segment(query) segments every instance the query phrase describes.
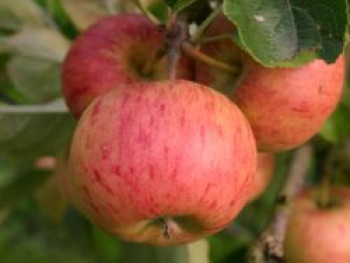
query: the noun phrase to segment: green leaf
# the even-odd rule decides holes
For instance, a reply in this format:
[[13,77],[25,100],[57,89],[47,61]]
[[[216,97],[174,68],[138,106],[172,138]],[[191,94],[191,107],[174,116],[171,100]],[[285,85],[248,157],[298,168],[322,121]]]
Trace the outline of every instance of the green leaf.
[[51,101],[61,96],[60,77],[61,65],[58,63],[42,59],[23,56],[15,56],[10,61],[7,66],[8,75],[17,91],[25,98],[28,103],[42,103]]
[[177,0],[165,0],[165,2],[168,6],[172,8],[175,4],[176,4]]
[[347,137],[350,135],[350,124],[349,120],[350,114],[350,108],[342,104],[339,104],[337,108],[330,118],[325,122],[322,128],[319,133],[323,138],[333,143],[337,143],[341,142]]
[[0,210],[7,208],[13,205],[17,202],[28,197],[33,191],[47,179],[49,178],[48,172],[29,171],[20,176],[13,182],[9,185],[1,189],[0,190]]
[[269,67],[280,66],[294,66],[304,60],[297,58],[301,53],[308,53],[313,52],[316,56],[320,57],[329,63],[334,62],[343,49],[347,21],[346,6],[345,0],[313,0],[309,1],[291,0],[280,0],[282,1],[268,0],[248,1],[242,0],[224,0],[224,12],[228,19],[236,24],[239,36],[239,41],[246,50],[259,62],[264,65]]
[[241,237],[242,236],[237,236],[237,238],[233,238],[231,235],[223,234],[225,233],[220,233],[209,237],[210,247],[210,262],[213,263],[220,263],[224,262],[225,258],[232,254],[236,252],[240,249],[253,241],[253,239],[248,242],[244,242]]
[[[317,29],[320,41],[318,46],[316,46],[318,55],[327,62],[330,63],[334,62],[338,56],[343,50],[347,28],[347,23],[349,14],[347,12],[347,0],[323,0],[301,1],[294,0],[295,6],[298,7],[308,13],[315,23],[315,28]],[[300,25],[301,28],[304,25]]]
[[70,42],[62,35],[58,32],[54,30],[48,29],[23,29],[18,33],[6,38],[1,39],[1,45],[7,47],[7,50],[15,54],[38,58],[56,62],[62,62],[70,46]]
[[292,10],[288,1],[262,0],[255,1],[235,0],[226,0],[224,3],[224,12],[228,18],[236,24],[241,41],[254,58],[265,65],[274,65],[279,60],[284,60],[291,59],[297,50],[297,32],[294,23]]
[[70,44],[68,40],[58,32],[50,29],[25,29],[7,38],[3,39],[2,44],[10,52],[14,55],[8,63],[6,67],[8,75],[17,91],[25,98],[27,103],[41,103],[49,101],[61,96],[60,79],[61,64],[69,48]]
[[108,6],[106,6],[105,1],[97,0],[62,0],[63,6],[75,25],[78,29],[83,30],[100,20],[103,17],[109,14],[108,10]]
[[27,159],[30,160],[43,156],[54,155],[65,150],[69,144],[72,133],[75,126],[75,120],[68,114],[58,114],[53,113],[49,114],[32,114],[0,113],[0,156],[7,158]]
[[119,260],[120,257],[122,253],[121,248],[121,244],[120,240],[115,237],[116,236],[109,235],[98,227],[96,226],[92,226],[92,230],[94,245],[95,249],[102,258],[101,261],[106,262],[124,262]]
[[48,25],[52,25],[52,21],[47,17],[41,8],[35,3],[31,0],[0,0],[0,28],[8,30],[17,30],[24,26],[29,27],[27,26],[38,27],[44,27]]
[[161,22],[166,23],[168,19],[168,7],[163,0],[148,0],[145,6],[148,11],[161,21]]
[[122,261],[120,262],[137,263],[141,262],[146,263],[209,263],[209,247],[206,240],[202,240],[197,242],[189,244],[185,246],[163,247],[158,247],[135,244],[128,243],[124,245]]

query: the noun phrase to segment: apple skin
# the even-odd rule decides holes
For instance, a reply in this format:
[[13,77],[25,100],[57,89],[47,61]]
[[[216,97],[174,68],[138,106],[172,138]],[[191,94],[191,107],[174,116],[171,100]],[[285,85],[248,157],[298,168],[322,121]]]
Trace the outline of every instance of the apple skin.
[[[202,50],[205,53],[227,62],[235,64],[242,68],[239,76],[201,65],[196,65],[196,81],[203,84],[210,86],[227,95],[241,108],[251,125],[260,151],[282,151],[294,148],[302,144],[312,137],[320,129],[324,122],[334,110],[340,98],[344,84],[345,70],[345,62],[343,54],[339,57],[334,64],[326,64],[323,60],[317,59],[303,66],[295,68],[267,68],[257,63],[249,56],[229,40],[225,40],[203,45]],[[214,23],[207,34],[216,35],[234,31],[234,27],[221,16],[218,21]]]
[[[123,14],[111,17],[106,17],[90,27],[79,36],[73,44],[65,59],[62,70],[62,87],[64,96],[67,104],[70,110],[75,116],[79,117],[88,104],[97,96],[113,88],[118,88],[119,85],[132,83],[142,81],[159,80],[163,80],[167,79],[167,62],[165,57],[156,63],[148,76],[141,73],[142,69],[149,60],[153,60],[158,49],[162,44],[162,35],[158,27],[144,16],[136,14]],[[193,63],[186,57],[182,56],[177,69],[177,78],[185,79],[189,79],[193,78]]]
[[250,194],[249,200],[252,201],[258,198],[266,189],[273,175],[275,166],[275,158],[274,154],[270,153],[258,153],[257,158],[257,167],[255,176],[253,180],[252,187],[251,196]]
[[308,190],[303,192],[296,200],[293,207],[290,220],[288,224],[284,246],[285,255],[287,263],[327,263],[331,262],[338,263],[349,263],[350,261],[350,189],[345,187],[332,187],[331,192],[333,197],[337,198],[339,202],[337,206],[327,209],[319,209],[314,200],[315,190]]
[[[193,241],[221,230],[235,217],[247,201],[256,167],[256,145],[250,126],[242,113],[231,101],[221,94],[205,86],[185,80],[136,83],[106,93],[94,100],[81,117],[75,132],[71,148],[70,163],[72,174],[70,178],[70,190],[77,208],[95,223],[107,231],[126,240],[164,246],[181,244]],[[164,236],[164,219],[169,233],[169,240]]]

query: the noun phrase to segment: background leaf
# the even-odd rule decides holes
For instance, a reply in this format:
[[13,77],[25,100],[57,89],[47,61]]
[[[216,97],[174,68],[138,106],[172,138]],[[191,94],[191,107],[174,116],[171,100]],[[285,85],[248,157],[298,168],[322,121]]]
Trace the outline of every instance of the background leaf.
[[2,45],[6,47],[8,52],[13,52],[11,53],[16,54],[48,60],[56,62],[62,62],[70,46],[70,42],[62,35],[58,32],[54,30],[48,29],[24,29],[13,35],[2,39]]
[[136,263],[142,262],[145,263],[208,263],[208,251],[209,247],[206,240],[202,240],[188,245],[183,246],[165,247],[158,247],[141,245],[139,244],[125,243],[123,250],[123,256],[121,262]]
[[333,143],[338,143],[343,141],[350,133],[350,124],[349,120],[350,116],[350,108],[342,104],[340,104],[332,115],[324,124],[322,128],[319,132],[320,135],[325,139]]
[[78,29],[83,30],[92,24],[95,23],[103,17],[109,14],[109,10],[111,9],[110,4],[106,6],[105,2],[100,0],[62,0],[62,3],[66,11],[72,20],[75,25]]
[[42,103],[50,101],[61,96],[60,76],[61,64],[37,58],[22,56],[14,56],[7,65],[7,72],[15,87],[26,99],[27,103]]
[[0,156],[19,159],[33,159],[44,156],[51,155],[55,155],[60,152],[65,151],[68,145],[75,125],[75,120],[68,114],[28,114],[0,113]]
[[21,176],[20,176],[13,182],[4,188],[0,189],[0,211],[11,206],[23,199],[28,197],[36,188],[49,178],[48,172],[30,171],[32,172],[27,172]]
[[37,4],[31,0],[0,0],[0,28],[8,30],[17,30],[24,26],[27,27],[29,26],[34,27],[44,27],[53,23],[49,18]]
[[13,56],[7,64],[6,68],[9,77],[17,91],[25,98],[27,103],[41,103],[50,101],[61,96],[60,80],[61,64],[70,46],[70,42],[57,31],[49,29],[25,29],[13,35],[3,39],[2,44],[6,51],[11,52]]
[[175,4],[176,4],[177,0],[165,0],[165,2],[168,6],[172,8]]

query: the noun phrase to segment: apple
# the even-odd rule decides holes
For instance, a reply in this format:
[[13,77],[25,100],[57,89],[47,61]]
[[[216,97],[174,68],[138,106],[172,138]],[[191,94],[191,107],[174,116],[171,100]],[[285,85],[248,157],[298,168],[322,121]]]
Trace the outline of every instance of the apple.
[[271,153],[258,153],[257,158],[257,167],[255,175],[253,181],[251,194],[249,200],[253,201],[255,199],[259,197],[266,189],[272,177],[274,172],[275,160],[274,155]]
[[[303,66],[294,68],[266,68],[256,62],[230,40],[223,40],[202,45],[202,52],[237,66],[240,70],[237,75],[199,64],[196,67],[196,81],[214,88],[228,95],[243,110],[251,125],[260,151],[278,151],[289,150],[302,144],[312,137],[320,128],[336,107],[341,95],[344,82],[345,70],[344,55],[340,56],[334,64],[326,64],[322,59],[317,59]],[[207,35],[218,35],[233,31],[235,27],[223,17],[219,18],[208,31]]]
[[[168,78],[167,69],[167,62],[165,56],[152,64],[155,59],[157,53],[163,42],[162,34],[157,25],[153,23],[144,16],[137,14],[122,14],[103,19],[90,27],[79,36],[70,49],[64,61],[62,69],[62,87],[64,96],[71,112],[78,117],[92,100],[99,95],[113,88],[118,88],[119,85],[143,81],[158,80],[164,80]],[[177,69],[177,78],[186,79],[192,79],[192,62],[187,58],[182,56]]]
[[350,189],[345,187],[332,187],[331,191],[333,202],[328,208],[320,208],[315,200],[316,198],[316,189],[310,189],[302,193],[296,200],[293,206],[291,217],[288,224],[284,244],[284,252],[287,263],[327,263],[331,262],[338,263],[350,263]]
[[190,242],[221,230],[235,217],[247,201],[256,167],[256,145],[250,126],[241,111],[225,96],[205,86],[185,80],[174,81],[138,82],[127,85],[123,88],[114,89],[96,98],[83,114],[77,126],[72,142],[70,156],[70,165],[72,173],[69,184],[74,205],[94,222],[107,231],[129,241],[141,242],[157,245],[174,245]]

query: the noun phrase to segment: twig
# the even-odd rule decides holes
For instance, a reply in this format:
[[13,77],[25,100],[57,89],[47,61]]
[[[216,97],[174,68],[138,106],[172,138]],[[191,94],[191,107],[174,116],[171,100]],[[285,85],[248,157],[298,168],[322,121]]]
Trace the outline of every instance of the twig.
[[148,19],[149,19],[154,23],[159,24],[159,20],[152,14],[147,10],[140,0],[132,0],[135,5],[139,8],[142,13],[148,17]]
[[299,192],[303,185],[311,162],[312,154],[312,147],[309,145],[305,145],[298,149],[295,153],[287,179],[278,199],[278,202],[275,214],[270,224],[251,248],[248,255],[248,263],[280,263],[285,262],[283,258],[283,242],[285,234],[286,226],[287,225],[291,210],[290,202]]
[[198,28],[196,32],[191,38],[191,42],[195,42],[198,41],[201,36],[209,26],[217,17],[222,11],[223,4],[221,2],[214,10],[206,19]]
[[193,46],[189,43],[188,42],[184,42],[181,47],[184,52],[189,56],[197,60],[198,61],[211,66],[230,72],[233,74],[237,74],[238,75],[240,71],[240,68],[234,65],[226,63],[222,61],[216,59],[203,53],[197,48]]
[[225,34],[213,36],[201,38],[196,42],[201,45],[202,44],[218,41],[225,40],[233,38],[234,34],[230,33],[232,34]]

